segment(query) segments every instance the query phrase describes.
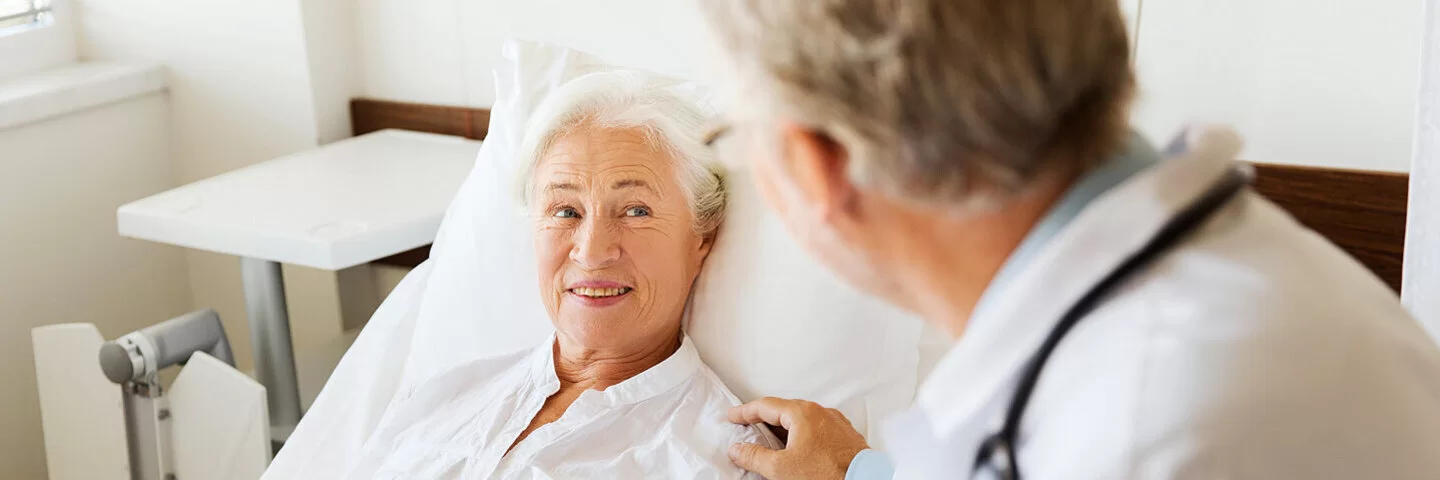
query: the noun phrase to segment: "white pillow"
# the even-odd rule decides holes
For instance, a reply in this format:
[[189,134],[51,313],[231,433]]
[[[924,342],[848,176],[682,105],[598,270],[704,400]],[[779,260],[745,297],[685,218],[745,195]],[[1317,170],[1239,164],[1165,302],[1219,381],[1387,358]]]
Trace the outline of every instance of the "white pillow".
[[842,411],[863,434],[882,419],[910,405],[917,387],[921,322],[882,302],[849,287],[813,259],[795,242],[772,212],[764,206],[747,172],[734,170],[728,175],[729,201],[724,225],[693,292],[692,309],[687,330],[706,362],[743,401],[766,396],[808,399]]
[[[729,204],[727,218],[694,292],[687,329],[707,364],[745,401],[763,396],[800,397],[843,410],[863,434],[882,417],[908,406],[918,385],[920,322],[844,285],[802,251],[763,206],[745,172],[728,174]],[[589,55],[557,46],[513,41],[505,43],[496,75],[497,92],[489,132],[474,169],[448,211],[432,251],[433,270],[421,300],[405,382],[417,382],[459,362],[531,347],[544,340],[552,328],[538,296],[529,222],[515,204],[514,180],[520,165],[515,153],[531,110],[553,89],[584,73],[616,69]],[[661,86],[698,94],[696,85],[655,76]]]

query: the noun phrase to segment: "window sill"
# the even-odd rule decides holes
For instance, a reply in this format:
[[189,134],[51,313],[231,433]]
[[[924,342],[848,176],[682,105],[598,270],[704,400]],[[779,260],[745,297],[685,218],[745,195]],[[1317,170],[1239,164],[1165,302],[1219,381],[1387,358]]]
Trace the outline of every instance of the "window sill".
[[153,64],[138,64],[118,62],[81,62],[47,71],[0,82],[0,131],[18,126],[165,90],[165,77],[163,67]]

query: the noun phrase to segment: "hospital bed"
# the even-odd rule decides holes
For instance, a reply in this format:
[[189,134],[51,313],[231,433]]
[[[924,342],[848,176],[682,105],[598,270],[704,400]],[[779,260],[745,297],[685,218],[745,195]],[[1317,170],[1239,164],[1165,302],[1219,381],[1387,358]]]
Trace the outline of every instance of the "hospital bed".
[[[143,395],[149,376],[122,386],[107,380],[94,356],[105,342],[91,325],[67,325],[37,329],[35,334],[37,374],[40,378],[46,440],[52,478],[128,478],[137,461],[148,461],[134,456],[138,441],[145,455],[161,455],[171,469],[152,478],[222,478],[216,471],[227,471],[225,478],[256,478],[270,458],[265,389],[234,369],[212,345],[197,345],[163,402],[147,401]],[[1408,178],[1402,174],[1262,164],[1257,165],[1256,189],[1289,211],[1301,221],[1346,250],[1398,291],[1400,285]],[[482,109],[355,99],[350,106],[356,135],[387,129],[401,129],[483,139],[487,134],[490,111]],[[383,264],[414,268],[429,258],[429,245],[374,261]],[[136,430],[150,431],[154,436],[137,439]],[[185,322],[204,323],[200,312]],[[215,466],[229,461],[227,468],[216,470]],[[934,358],[921,358],[922,368]],[[151,424],[137,426],[136,417]],[[229,422],[216,422],[218,418],[235,419]],[[109,356],[117,355],[112,344]]]

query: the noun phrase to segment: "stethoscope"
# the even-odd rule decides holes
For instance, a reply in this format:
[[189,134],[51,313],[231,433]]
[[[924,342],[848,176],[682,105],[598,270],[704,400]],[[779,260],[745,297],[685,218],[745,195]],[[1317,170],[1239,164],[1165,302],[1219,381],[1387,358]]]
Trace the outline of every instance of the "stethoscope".
[[1047,336],[1039,349],[1027,362],[1021,378],[1009,404],[1002,428],[982,442],[977,454],[973,474],[985,469],[991,469],[999,479],[1018,480],[1020,476],[1015,447],[1021,418],[1044,366],[1057,345],[1078,321],[1093,310],[1109,292],[1146,265],[1151,263],[1177,244],[1215,214],[1250,183],[1252,175],[1250,167],[1237,167],[1230,170],[1201,196],[1166,222],[1158,232],[1142,247],[1095,285],[1067,310]]

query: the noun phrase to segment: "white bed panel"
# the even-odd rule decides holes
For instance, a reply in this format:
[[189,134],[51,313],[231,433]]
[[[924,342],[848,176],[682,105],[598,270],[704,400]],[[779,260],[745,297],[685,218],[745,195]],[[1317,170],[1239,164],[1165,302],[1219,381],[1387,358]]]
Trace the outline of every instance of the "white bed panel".
[[124,480],[129,478],[129,471],[121,391],[119,386],[106,379],[99,366],[98,351],[104,340],[94,325],[86,322],[38,327],[31,330],[49,476],[50,480]]
[[168,394],[172,415],[171,430],[175,475],[180,479],[231,480],[253,480],[260,477],[271,459],[268,425],[268,414],[263,386],[226,364],[202,352],[196,352],[177,377]]

